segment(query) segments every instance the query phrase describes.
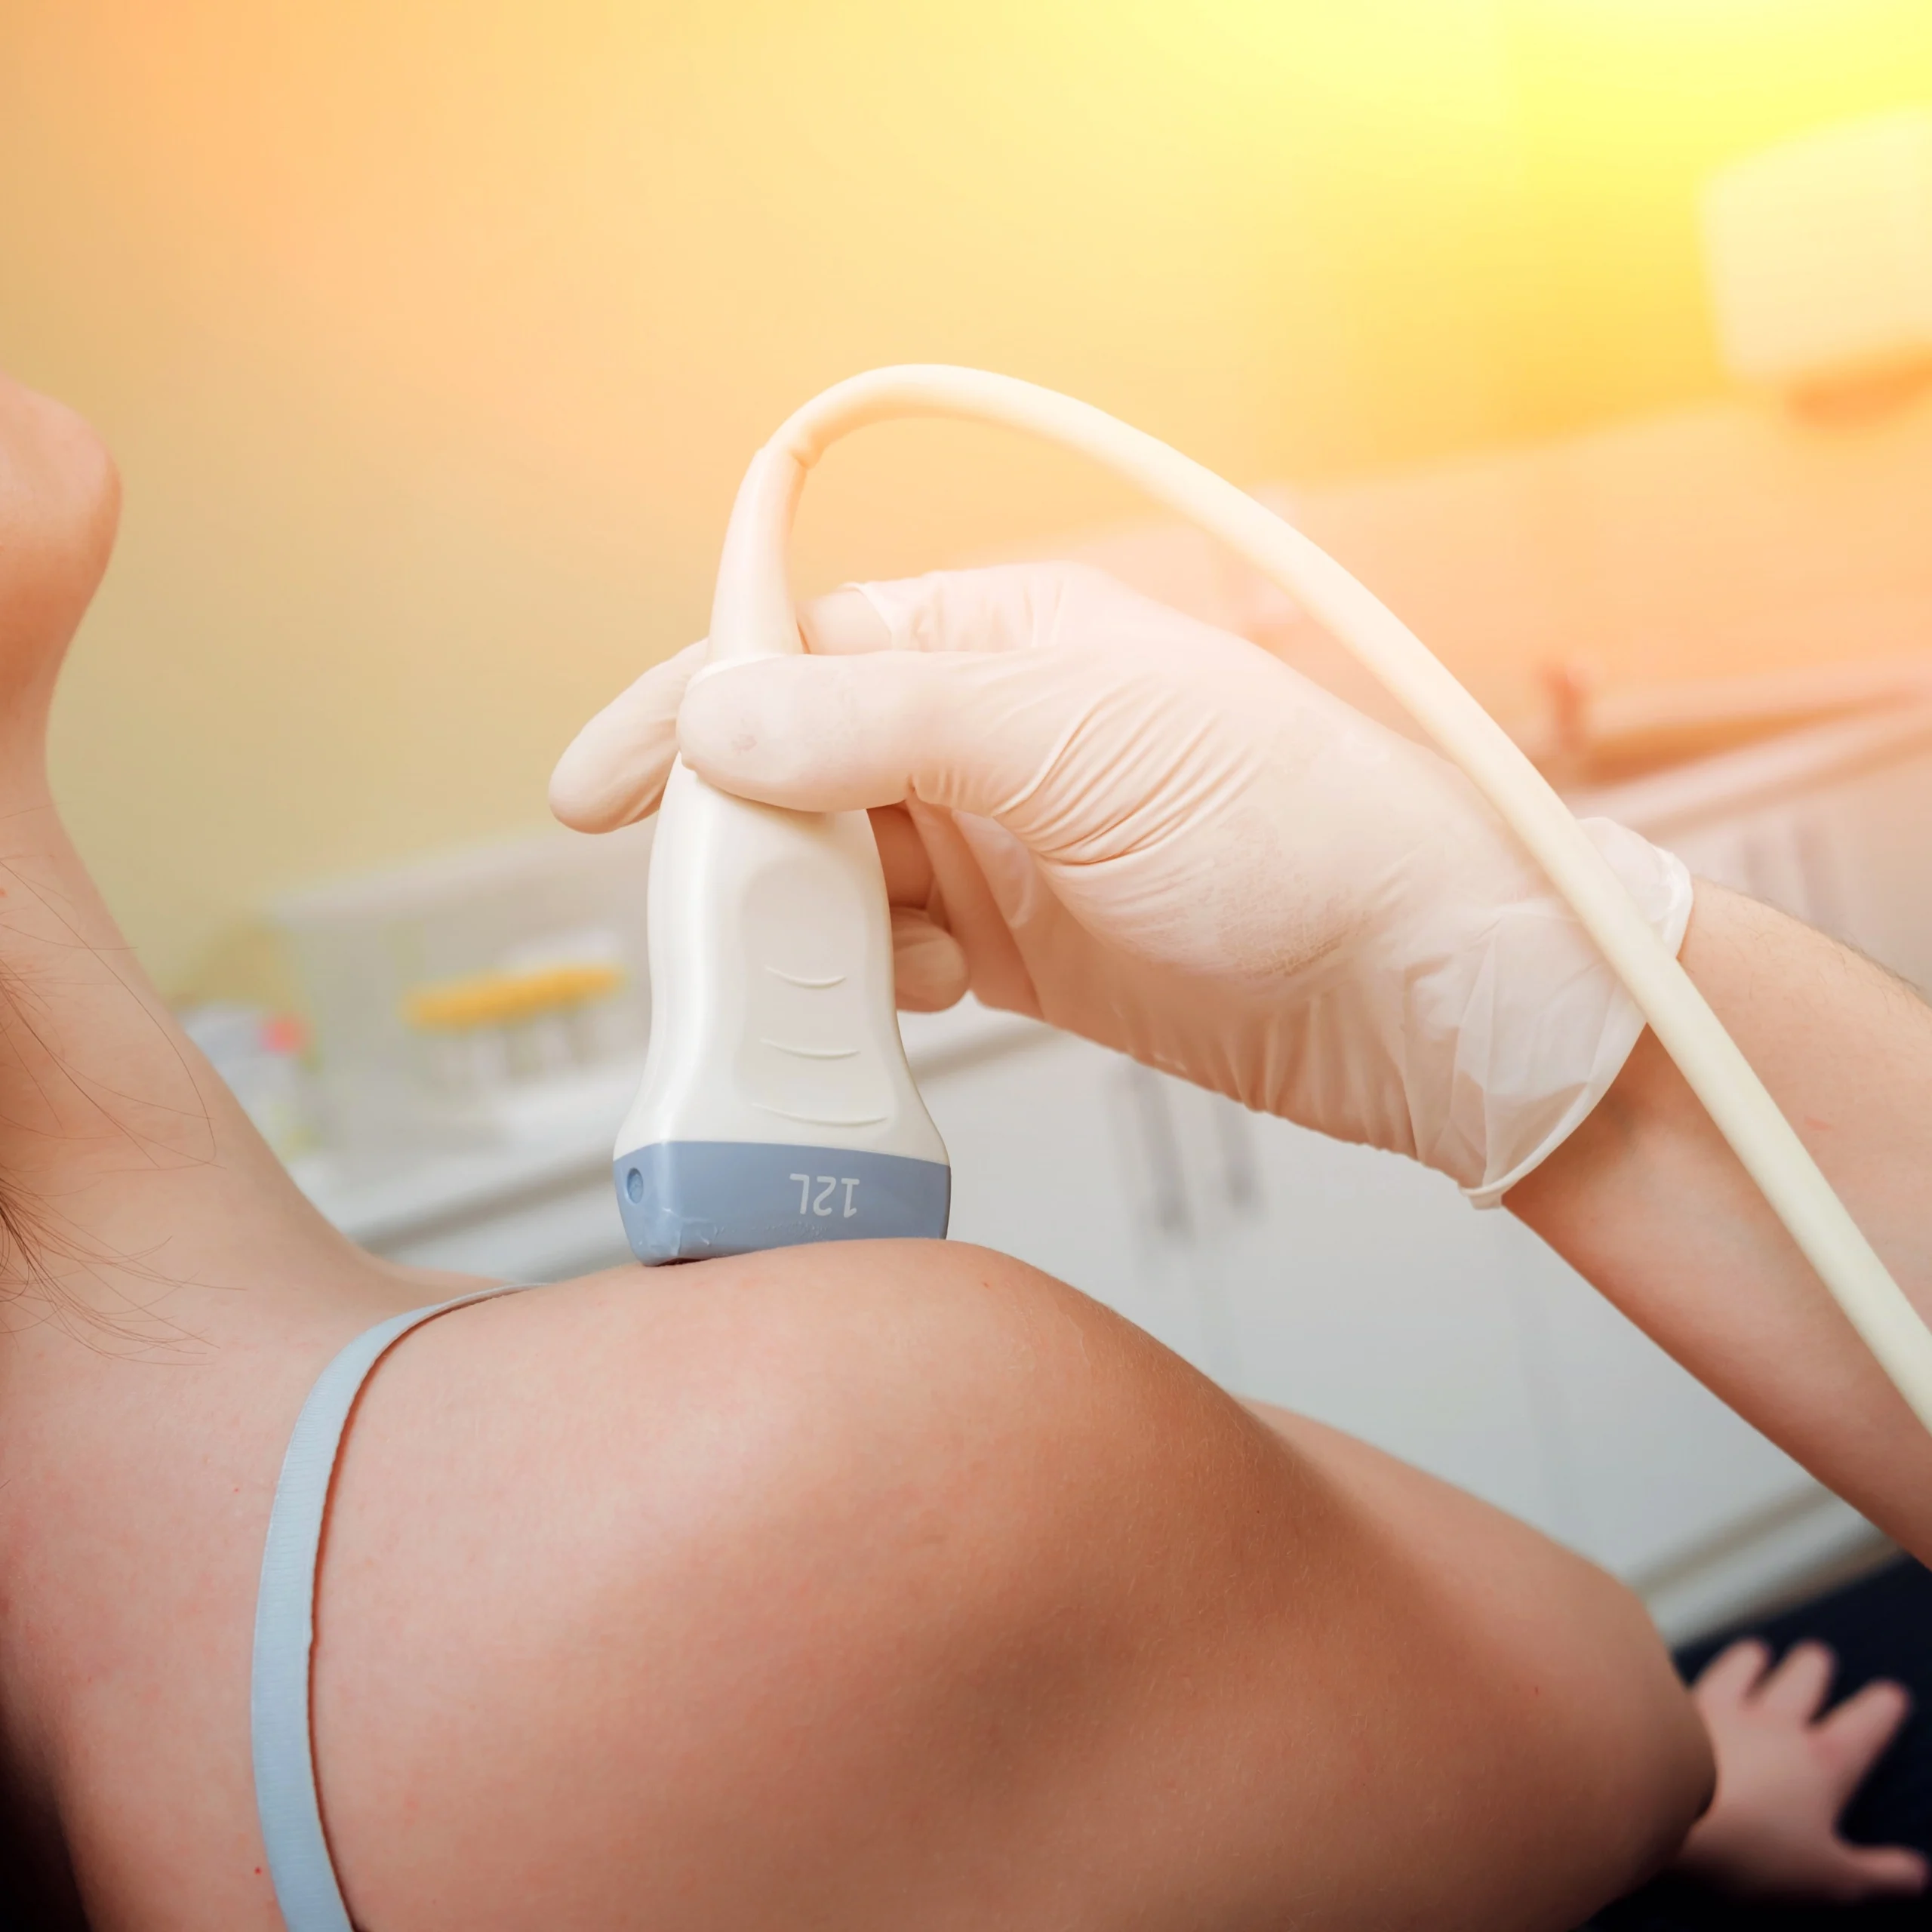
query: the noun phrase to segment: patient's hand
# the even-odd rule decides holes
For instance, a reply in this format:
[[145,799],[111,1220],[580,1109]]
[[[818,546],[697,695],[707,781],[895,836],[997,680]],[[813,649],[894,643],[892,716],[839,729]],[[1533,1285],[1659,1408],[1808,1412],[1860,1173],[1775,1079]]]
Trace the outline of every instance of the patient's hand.
[[1821,1717],[1835,1664],[1831,1652],[1816,1642],[1795,1645],[1774,1669],[1764,1644],[1751,1639],[1730,1645],[1708,1666],[1692,1687],[1692,1699],[1707,1726],[1718,1767],[1714,1801],[1688,1835],[1678,1867],[1723,1890],[1747,1897],[1810,1899],[1842,1903],[1924,1891],[1931,1874],[1921,1854],[1903,1847],[1860,1847],[1840,1836],[1838,1822],[1858,1787],[1909,1715],[1910,1697],[1900,1684],[1875,1681]]

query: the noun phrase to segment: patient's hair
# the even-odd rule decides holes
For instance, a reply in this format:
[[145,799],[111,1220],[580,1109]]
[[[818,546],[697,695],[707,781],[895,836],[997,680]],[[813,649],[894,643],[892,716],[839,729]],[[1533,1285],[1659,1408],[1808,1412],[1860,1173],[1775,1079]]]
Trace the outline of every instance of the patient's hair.
[[[62,1213],[54,1199],[44,1198],[11,1176],[0,1173],[0,1333],[23,1323],[6,1317],[16,1303],[38,1304],[38,1318],[54,1320],[75,1334],[148,1346],[174,1339],[166,1321],[129,1300],[126,1318],[114,1312],[113,1301],[127,1299],[115,1286],[115,1277],[131,1277],[165,1288],[175,1284],[143,1255],[117,1253]],[[0,961],[0,1052],[7,1048],[6,1034],[14,1026],[26,1024],[35,1003],[31,986],[11,964]],[[5,1916],[5,1893],[0,1893],[0,1932],[11,1932],[11,1922]],[[107,1294],[91,1295],[85,1290],[89,1278]],[[17,1054],[7,1054],[12,1070],[20,1067]],[[97,1109],[106,1111],[100,1098],[91,1095]],[[45,1051],[47,1038],[37,1035]]]
[[[43,1288],[51,1284],[45,1261],[45,1252],[33,1210],[11,1186],[0,1181],[0,1280],[10,1294],[29,1281]],[[5,1932],[5,1920],[0,1920],[0,1932]]]

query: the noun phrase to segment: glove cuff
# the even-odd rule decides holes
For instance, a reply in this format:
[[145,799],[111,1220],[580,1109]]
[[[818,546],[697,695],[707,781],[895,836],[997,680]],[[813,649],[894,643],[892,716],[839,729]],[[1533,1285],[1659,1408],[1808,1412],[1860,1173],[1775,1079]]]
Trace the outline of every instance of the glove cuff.
[[[1461,1022],[1455,1031],[1454,1069],[1438,1149],[1418,1145],[1421,1158],[1454,1174],[1474,1205],[1489,1208],[1554,1152],[1589,1115],[1618,1076],[1647,1024],[1637,1005],[1567,906],[1552,892],[1509,907],[1494,924],[1468,978]],[[1691,875],[1680,859],[1610,820],[1590,819],[1583,826],[1674,957],[1681,945],[1693,906]]]

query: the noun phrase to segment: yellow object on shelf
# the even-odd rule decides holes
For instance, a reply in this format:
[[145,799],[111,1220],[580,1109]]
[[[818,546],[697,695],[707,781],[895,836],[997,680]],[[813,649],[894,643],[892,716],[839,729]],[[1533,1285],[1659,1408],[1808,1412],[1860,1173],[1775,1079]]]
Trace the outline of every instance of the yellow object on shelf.
[[617,991],[625,981],[623,971],[617,965],[601,962],[549,966],[518,971],[494,971],[418,986],[405,994],[403,1014],[411,1026],[423,1031],[454,1034],[528,1021],[544,1015],[574,1010]]

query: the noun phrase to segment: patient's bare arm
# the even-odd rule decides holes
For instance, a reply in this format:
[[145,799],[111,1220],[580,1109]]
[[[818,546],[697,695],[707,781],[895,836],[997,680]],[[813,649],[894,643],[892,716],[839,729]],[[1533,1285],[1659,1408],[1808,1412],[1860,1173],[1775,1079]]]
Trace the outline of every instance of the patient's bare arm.
[[[1569,1142],[1509,1195],[1506,1204],[1716,1392],[1924,1559],[1932,1559],[1932,1444],[1794,1246],[1653,1035],[1645,1034],[1613,1090]],[[1920,1312],[1932,1315],[1932,1013],[1912,989],[1865,959],[1768,907],[1701,882],[1681,959]]]

